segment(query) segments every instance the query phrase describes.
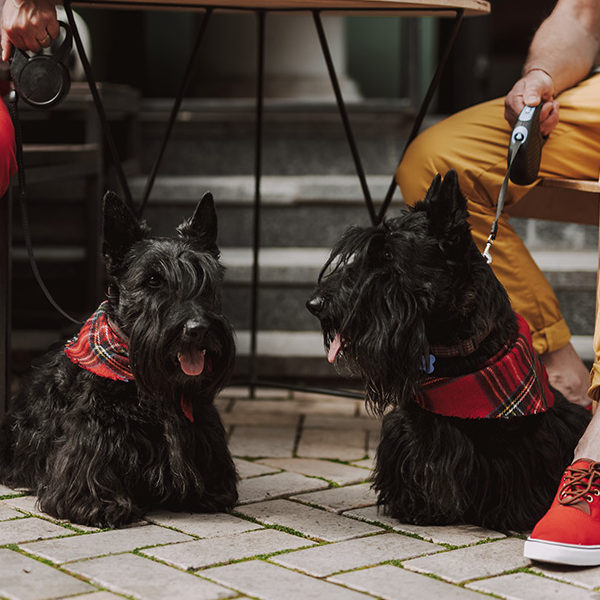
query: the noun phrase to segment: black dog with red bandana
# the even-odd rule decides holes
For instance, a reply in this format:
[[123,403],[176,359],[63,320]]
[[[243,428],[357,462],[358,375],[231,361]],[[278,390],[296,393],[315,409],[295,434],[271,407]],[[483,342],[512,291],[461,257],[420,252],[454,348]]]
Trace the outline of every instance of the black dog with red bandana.
[[237,474],[226,443],[225,431],[212,401],[232,372],[235,350],[231,328],[222,314],[220,296],[223,273],[216,242],[217,222],[212,195],[206,194],[190,219],[181,223],[174,238],[154,238],[114,193],[108,193],[104,200],[104,252],[109,278],[108,298],[66,345],[42,358],[29,382],[15,399],[0,431],[0,483],[37,493],[40,509],[53,516],[84,525],[117,527],[140,517],[151,507],[161,506],[176,511],[205,512],[230,511],[237,502]]
[[573,450],[590,419],[588,413],[550,388],[543,364],[534,352],[528,324],[513,312],[506,292],[473,242],[468,222],[466,202],[459,189],[456,172],[450,171],[443,180],[437,175],[423,201],[375,227],[351,227],[336,244],[306,307],[320,320],[330,362],[343,365],[364,382],[367,404],[383,418],[373,482],[381,508],[388,514],[405,522],[424,524],[469,523],[502,530],[525,530],[532,527],[550,506],[564,468],[572,461]]

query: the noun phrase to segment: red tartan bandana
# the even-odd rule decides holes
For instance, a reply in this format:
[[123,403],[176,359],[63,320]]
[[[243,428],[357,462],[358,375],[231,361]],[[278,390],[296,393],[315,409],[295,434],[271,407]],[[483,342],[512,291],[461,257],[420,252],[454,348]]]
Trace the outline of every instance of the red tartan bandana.
[[[98,376],[118,381],[129,382],[135,379],[130,365],[127,342],[120,338],[117,328],[113,327],[106,312],[108,302],[104,301],[82,327],[78,334],[66,343],[65,352],[69,359],[74,363]],[[182,395],[181,406],[183,413],[190,422],[194,422],[192,403]]]
[[414,400],[424,409],[445,416],[464,418],[509,418],[545,412],[554,405],[554,396],[549,387],[547,373],[539,357],[533,349],[531,335],[528,324],[520,315],[516,315],[519,327],[519,331],[517,339],[512,347],[507,346],[491,359],[478,371],[455,378],[443,377],[427,377],[423,384],[421,391]]

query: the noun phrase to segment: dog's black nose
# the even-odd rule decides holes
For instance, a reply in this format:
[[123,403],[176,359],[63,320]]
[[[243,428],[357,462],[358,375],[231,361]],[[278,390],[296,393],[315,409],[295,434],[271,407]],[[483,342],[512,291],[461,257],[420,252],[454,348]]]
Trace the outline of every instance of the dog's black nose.
[[190,319],[184,324],[183,331],[183,336],[189,339],[197,340],[203,336],[206,330],[206,326],[202,321],[195,319]]
[[317,295],[309,299],[306,303],[307,308],[313,315],[318,316],[322,311],[325,305],[325,299],[321,296]]

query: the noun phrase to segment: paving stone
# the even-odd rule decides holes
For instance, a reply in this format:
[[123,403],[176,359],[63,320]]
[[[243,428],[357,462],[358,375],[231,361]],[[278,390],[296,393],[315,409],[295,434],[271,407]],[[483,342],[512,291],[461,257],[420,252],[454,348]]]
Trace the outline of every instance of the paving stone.
[[171,600],[175,598],[201,600],[213,600],[235,596],[233,592],[196,576],[133,554],[121,554],[67,564],[65,568],[92,581],[98,585],[113,592],[134,597],[138,600]]
[[202,540],[143,550],[142,553],[183,569],[197,569],[202,567],[285,550],[310,546],[314,544],[311,540],[272,529],[262,529],[262,530]]
[[371,457],[358,461],[354,461],[353,460],[352,465],[362,468],[365,468],[370,470],[374,470],[375,464],[375,458],[376,457],[372,456]]
[[241,504],[266,500],[305,491],[321,490],[328,487],[328,483],[320,479],[312,478],[300,474],[294,473],[283,472],[269,475],[242,480],[238,485],[239,499],[239,503]]
[[358,416],[361,417],[380,418],[376,416],[367,408],[367,405],[364,401],[359,404]]
[[241,427],[235,427],[229,441],[229,447],[231,452],[234,456],[249,457],[291,457],[293,452],[296,434],[296,429],[281,427],[276,428],[262,427]]
[[61,597],[93,591],[93,587],[72,576],[63,573],[45,564],[10,550],[0,548],[0,597],[5,597],[14,600],[41,600]]
[[529,567],[534,571],[552,578],[577,585],[589,589],[600,588],[600,567],[587,568],[571,567],[569,566],[534,563]]
[[27,517],[21,519],[0,522],[0,546],[5,544],[26,542],[41,539],[67,535],[74,535],[73,531],[50,522],[34,517]]
[[241,386],[230,386],[222,389],[217,398],[218,400],[223,398],[227,399],[244,398],[249,398],[249,388]]
[[449,551],[430,556],[404,561],[403,566],[408,569],[423,573],[433,574],[452,582],[460,583],[472,579],[486,577],[499,574],[507,571],[525,566],[530,562],[523,557],[523,541],[515,537],[487,543]]
[[326,429],[311,429],[303,428],[302,434],[298,445],[297,454],[300,457],[337,459],[346,461],[359,460],[365,457],[366,451],[366,432],[354,431],[345,431]]
[[241,513],[268,524],[288,527],[314,538],[330,541],[340,541],[362,536],[379,531],[379,528],[335,514],[287,500],[275,500],[241,506],[236,509]]
[[3,521],[20,517],[24,517],[23,513],[19,512],[14,508],[9,505],[4,501],[0,501],[0,521]]
[[255,426],[278,427],[291,427],[296,428],[299,422],[300,415],[291,413],[276,413],[262,412],[254,413],[246,411],[235,411],[221,414],[223,423],[227,426]]
[[363,482],[371,475],[361,468],[327,460],[304,458],[271,458],[259,460],[262,464],[314,477],[320,477],[337,484],[342,485]]
[[172,543],[191,540],[190,536],[162,527],[146,524],[140,527],[133,527],[91,534],[79,535],[72,537],[25,544],[21,544],[22,548],[31,553],[57,563],[62,563],[112,553],[124,552],[151,545]]
[[200,572],[202,576],[262,600],[281,600],[284,596],[286,600],[366,600],[367,596],[306,575],[291,571],[275,565],[260,561],[249,561],[210,569]]
[[440,546],[396,533],[387,533],[381,535],[377,535],[329,544],[272,557],[270,561],[319,577],[323,577],[341,571],[345,571],[379,563],[390,560],[399,560],[445,550]]
[[13,489],[0,484],[0,496],[7,496],[14,495],[22,493]]
[[[291,391],[283,388],[277,388],[255,387],[255,398],[258,399],[268,399],[266,398],[285,400],[291,398]],[[250,388],[247,386],[230,386],[225,388],[220,392],[219,396],[236,399],[250,399]]]
[[292,497],[293,498],[306,503],[313,504],[330,511],[339,513],[348,510],[372,505],[376,504],[376,495],[369,483],[336,488],[318,492],[300,494]]
[[340,429],[344,430],[379,431],[381,427],[381,421],[373,417],[353,417],[322,415],[307,415],[304,422],[304,428],[310,428]]
[[81,595],[69,597],[69,599],[65,598],[64,600],[70,600],[72,597],[72,600],[122,600],[123,596],[118,596],[110,592],[102,591],[88,594]]
[[307,403],[316,403],[337,406],[346,411],[349,406],[351,406],[353,415],[357,414],[359,405],[363,404],[363,400],[358,400],[342,396],[333,396],[329,394],[312,392],[296,391],[292,391],[291,397],[295,400]]
[[95,527],[90,527],[78,524],[71,524],[68,520],[58,519],[41,511],[37,505],[37,496],[26,495],[4,500],[3,502],[13,508],[35,516],[39,516],[53,521],[59,523],[67,523],[73,527],[78,531],[85,531],[89,532],[96,531],[100,531],[100,529]]
[[279,471],[281,469],[265,466],[268,462],[263,460],[259,463],[246,460],[239,458],[235,458],[234,461],[237,471],[241,479],[243,479],[260,475],[271,474]]
[[401,600],[432,599],[439,598],[445,600],[483,600],[483,596],[475,592],[451,585],[432,578],[407,571],[401,568],[387,565],[331,576],[328,581],[340,583],[361,591],[366,591],[385,600]]
[[401,523],[396,519],[382,514],[376,505],[364,508],[344,512],[344,516],[349,516],[373,523],[380,523],[400,532],[417,535],[423,539],[438,543],[460,546],[475,544],[487,539],[500,539],[506,537],[505,534],[473,525],[423,526]]
[[551,598],[564,598],[570,600],[597,600],[599,594],[564,583],[527,573],[516,573],[482,580],[467,584],[467,588],[498,596],[507,600],[547,600]]
[[380,431],[368,431],[368,442],[367,446],[368,452],[369,457],[375,457],[380,440]]
[[150,522],[165,527],[171,527],[192,535],[202,538],[210,538],[239,533],[262,528],[258,524],[224,513],[203,514],[197,513],[177,513],[166,511],[157,511],[146,515],[146,519]]
[[228,410],[231,404],[231,400],[226,398],[217,398],[214,400],[214,404],[221,416],[222,417]]
[[280,414],[310,415],[308,414],[353,416],[356,412],[355,404],[351,401],[346,399],[339,401],[333,400],[329,396],[327,400],[319,401],[309,401],[293,399],[279,400],[237,400],[232,408],[232,412],[244,411],[254,413],[262,412]]

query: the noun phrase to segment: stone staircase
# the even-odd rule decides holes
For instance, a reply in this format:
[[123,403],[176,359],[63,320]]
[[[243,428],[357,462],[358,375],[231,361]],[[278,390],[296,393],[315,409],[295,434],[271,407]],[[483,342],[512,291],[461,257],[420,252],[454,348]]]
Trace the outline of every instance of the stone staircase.
[[[264,375],[295,378],[304,381],[337,377],[325,359],[317,322],[303,306],[334,241],[349,224],[368,224],[368,216],[337,111],[330,103],[267,102],[264,128],[259,313],[259,371]],[[192,101],[184,103],[145,215],[154,232],[168,235],[182,219],[190,215],[203,193],[209,189],[215,197],[219,220],[219,242],[226,267],[225,309],[236,329],[238,341],[238,372],[246,372],[249,343],[251,247],[254,183],[254,117],[252,101]],[[591,338],[593,332],[597,257],[597,227],[529,220],[512,220],[556,290],[580,355],[588,361],[592,357]],[[72,214],[77,205],[76,185],[66,189],[38,191],[33,202],[60,233],[61,245],[56,248],[56,235],[48,234],[44,218],[34,220],[34,240],[39,234],[38,256],[58,297],[75,310],[82,310],[77,281],[81,252]],[[350,116],[373,197],[378,203],[385,196],[413,116],[403,102],[371,101],[349,106]],[[16,347],[24,351],[53,340],[61,323],[46,308],[21,264],[21,254],[17,252],[17,295],[28,300],[23,304],[15,301]],[[170,108],[170,101],[145,100],[140,115],[140,161],[142,174],[150,170]],[[134,197],[141,196],[146,177],[135,175],[130,179]],[[402,202],[397,190],[389,214],[393,215]]]

